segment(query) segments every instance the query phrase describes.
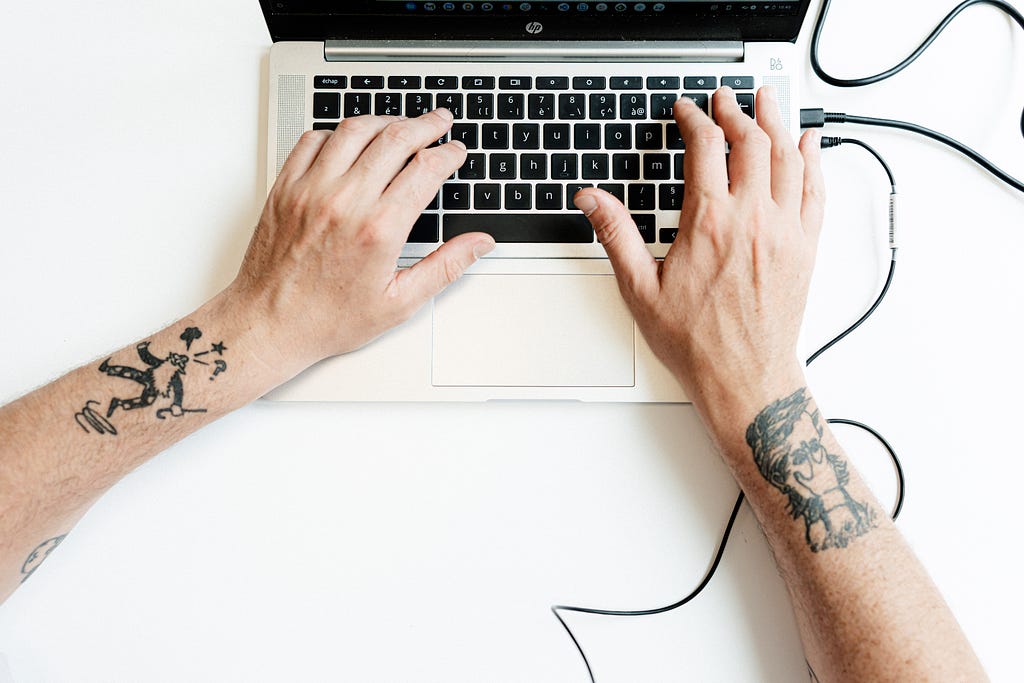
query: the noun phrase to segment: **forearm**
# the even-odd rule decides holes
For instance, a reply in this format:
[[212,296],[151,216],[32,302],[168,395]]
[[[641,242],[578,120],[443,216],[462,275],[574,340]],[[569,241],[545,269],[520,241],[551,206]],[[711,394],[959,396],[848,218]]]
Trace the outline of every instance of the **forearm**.
[[805,386],[798,369],[755,387],[732,392],[732,397],[717,396],[714,406],[700,409],[721,453],[743,489],[766,535],[793,602],[808,661],[821,681],[985,680],[985,674],[943,598],[884,510],[847,460]]
[[264,330],[252,323],[229,289],[190,315],[150,337],[82,367],[0,409],[0,600],[5,599],[41,562],[101,494],[134,468],[194,431],[254,399],[287,378],[291,370],[258,355],[267,343]]

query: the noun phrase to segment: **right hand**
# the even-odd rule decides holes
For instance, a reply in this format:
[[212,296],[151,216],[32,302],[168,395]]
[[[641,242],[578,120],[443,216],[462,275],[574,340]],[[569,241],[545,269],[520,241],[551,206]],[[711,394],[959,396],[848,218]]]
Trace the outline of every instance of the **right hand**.
[[[676,103],[674,112],[685,146],[685,193],[677,238],[661,265],[652,258],[626,208],[611,195],[595,189],[584,189],[574,201],[587,214],[614,267],[622,293],[650,347],[675,375],[698,408],[746,392],[759,391],[768,395],[782,386],[802,385],[802,367],[795,352],[823,216],[824,196],[817,132],[805,134],[797,151],[772,95],[763,88],[757,95],[757,123],[741,111],[731,90],[723,88],[714,95],[715,121],[684,97]],[[727,167],[724,142],[728,141],[731,150]]]

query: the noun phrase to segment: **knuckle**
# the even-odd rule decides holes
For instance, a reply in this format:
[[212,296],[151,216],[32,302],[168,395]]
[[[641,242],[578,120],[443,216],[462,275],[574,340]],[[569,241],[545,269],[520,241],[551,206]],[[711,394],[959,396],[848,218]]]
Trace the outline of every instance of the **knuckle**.
[[446,177],[456,165],[452,154],[445,151],[441,148],[437,148],[433,150],[423,150],[416,154],[412,163],[417,173],[433,176]]
[[719,126],[712,124],[704,124],[696,127],[693,133],[694,142],[700,145],[709,146],[720,145],[724,145],[725,141],[724,131]]
[[767,151],[771,146],[771,139],[761,128],[754,125],[746,126],[737,139],[737,143],[749,147]]
[[344,119],[339,125],[338,129],[348,133],[357,134],[367,132],[373,128],[372,117],[368,116],[358,116]]
[[387,142],[403,149],[415,149],[419,147],[418,141],[414,132],[406,120],[389,124],[384,130],[382,135]]
[[442,278],[445,285],[450,285],[459,279],[465,273],[465,267],[457,258],[451,257],[447,257],[442,262]]

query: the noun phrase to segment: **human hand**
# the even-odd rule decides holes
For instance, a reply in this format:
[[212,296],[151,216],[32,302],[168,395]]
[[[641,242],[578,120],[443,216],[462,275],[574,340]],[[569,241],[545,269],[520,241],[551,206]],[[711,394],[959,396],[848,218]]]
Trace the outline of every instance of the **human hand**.
[[[771,392],[781,385],[802,385],[802,368],[795,352],[824,210],[819,140],[815,131],[804,135],[798,151],[782,121],[773,93],[762,87],[756,101],[757,123],[741,111],[730,88],[723,88],[714,95],[715,122],[685,97],[676,102],[674,113],[686,146],[684,167],[686,183],[678,236],[661,265],[651,256],[627,210],[613,196],[596,189],[581,190],[574,202],[587,214],[614,267],[622,294],[651,348],[678,379],[699,409],[744,393]],[[730,144],[728,164],[723,143]]]
[[436,195],[441,184],[465,162],[466,149],[459,141],[425,149],[449,130],[453,119],[447,110],[441,109],[414,119],[365,116],[345,119],[335,131],[311,131],[304,134],[284,165],[275,183],[232,289],[232,300],[243,301],[264,322],[278,358],[272,359],[299,370],[323,358],[355,350],[406,319],[463,273],[472,263],[495,246],[491,236],[480,233],[465,234],[449,241],[410,269],[397,270],[396,264],[414,221]]

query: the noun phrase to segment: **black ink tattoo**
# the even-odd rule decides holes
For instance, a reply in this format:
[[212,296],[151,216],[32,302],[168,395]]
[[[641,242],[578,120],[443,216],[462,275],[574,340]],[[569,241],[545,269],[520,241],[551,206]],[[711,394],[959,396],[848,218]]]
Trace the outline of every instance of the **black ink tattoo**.
[[185,344],[185,353],[172,352],[162,358],[156,356],[149,350],[150,342],[145,340],[136,346],[136,352],[146,369],[141,369],[127,365],[112,365],[112,358],[105,359],[98,368],[103,374],[132,381],[142,387],[139,395],[129,398],[113,397],[108,406],[105,416],[93,409],[92,405],[99,405],[99,401],[89,400],[81,411],[75,414],[76,423],[86,432],[92,429],[101,434],[117,435],[117,430],[111,420],[118,408],[127,411],[153,406],[161,397],[170,399],[170,404],[156,409],[155,416],[163,421],[167,416],[180,417],[187,413],[206,413],[206,408],[184,408],[185,383],[182,378],[187,375],[187,367],[191,361],[202,366],[215,366],[209,381],[214,381],[218,375],[226,371],[228,366],[224,360],[218,359],[211,363],[199,358],[212,353],[222,356],[228,350],[223,341],[212,344],[210,349],[196,353],[192,358],[188,354],[192,345],[204,335],[197,327],[188,327],[179,337]]
[[812,551],[846,547],[856,538],[865,534],[877,525],[877,515],[868,505],[854,500],[847,490],[849,475],[847,463],[842,457],[829,451],[822,442],[824,431],[820,414],[806,393],[806,388],[766,406],[747,429],[746,438],[762,476],[788,497],[788,509],[794,519],[803,518],[805,525],[805,538]]
[[58,545],[66,538],[67,534],[64,534],[45,541],[36,547],[29,555],[23,564],[21,570],[22,578],[20,583],[24,583]]
[[90,428],[94,430],[99,434],[104,434],[117,435],[117,431],[113,424],[100,413],[96,412],[92,407],[94,405],[100,405],[98,401],[90,400],[80,412],[75,414],[75,420],[82,429],[84,431],[88,433]]

